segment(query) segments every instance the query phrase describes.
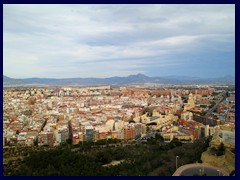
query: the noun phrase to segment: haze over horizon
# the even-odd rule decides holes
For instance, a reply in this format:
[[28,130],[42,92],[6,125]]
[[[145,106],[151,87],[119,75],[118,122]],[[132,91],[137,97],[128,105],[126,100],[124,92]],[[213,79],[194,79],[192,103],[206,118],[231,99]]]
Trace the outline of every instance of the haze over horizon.
[[[66,79],[83,78],[97,78],[101,79],[108,78],[121,77],[125,78],[123,77],[136,76],[144,76],[152,78],[155,77],[159,77],[168,78],[166,77],[172,78],[176,77],[177,78],[185,77],[188,78],[192,78],[207,79],[212,77],[204,78],[203,78],[195,76],[186,76],[176,75],[160,76],[150,76],[140,73],[136,74],[133,74],[120,76],[116,76],[102,77],[89,77],[91,76],[87,77],[70,77],[66,78],[62,77],[63,78],[58,78],[46,77],[47,80],[48,79]],[[19,78],[15,78],[8,76],[4,74],[2,75],[8,78],[17,79],[29,79],[34,78],[45,79],[46,78],[39,77],[33,77]],[[235,78],[235,75],[234,75],[226,74],[228,75],[224,75],[217,77],[214,78],[228,77],[229,76]]]
[[30,78],[34,77],[45,78],[55,78],[96,77],[101,78],[117,76],[123,77],[140,73],[150,77],[175,76],[185,76],[205,78],[212,77],[221,77],[227,75],[235,76],[235,5],[215,5],[188,5],[184,4],[176,5],[105,5],[32,5],[19,5],[3,4],[3,74],[12,78]]

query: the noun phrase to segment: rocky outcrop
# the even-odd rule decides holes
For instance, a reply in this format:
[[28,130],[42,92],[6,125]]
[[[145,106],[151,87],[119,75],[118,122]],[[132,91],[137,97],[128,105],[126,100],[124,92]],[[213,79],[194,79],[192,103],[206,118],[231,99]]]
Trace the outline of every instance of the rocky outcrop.
[[212,153],[211,149],[218,149],[221,143],[223,143],[222,135],[222,131],[229,131],[234,132],[235,130],[234,128],[225,126],[220,127],[216,128],[216,130],[210,143],[209,146],[208,150],[202,153],[201,159],[203,162],[203,164],[205,164],[217,167],[224,170],[230,174],[234,169],[235,171],[235,154],[232,152],[231,151],[232,148],[235,148],[234,145],[233,145],[229,143],[224,143],[225,151],[224,155],[218,156],[217,155]]

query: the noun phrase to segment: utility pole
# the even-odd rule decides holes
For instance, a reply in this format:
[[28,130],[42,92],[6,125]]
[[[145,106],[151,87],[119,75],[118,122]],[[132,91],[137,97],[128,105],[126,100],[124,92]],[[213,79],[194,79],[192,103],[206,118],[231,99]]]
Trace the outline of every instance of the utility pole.
[[179,156],[176,156],[176,171],[178,167],[178,160]]

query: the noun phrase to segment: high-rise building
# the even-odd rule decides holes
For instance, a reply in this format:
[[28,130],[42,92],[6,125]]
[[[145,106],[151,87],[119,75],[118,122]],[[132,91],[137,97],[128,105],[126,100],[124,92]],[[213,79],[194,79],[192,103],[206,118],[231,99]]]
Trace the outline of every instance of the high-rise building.
[[205,128],[205,137],[208,137],[209,135],[209,125],[206,125]]
[[93,141],[94,139],[94,129],[92,125],[89,125],[85,126],[85,140],[88,141]]
[[59,130],[58,135],[59,144],[60,143],[65,143],[66,141],[69,137],[69,132],[67,128],[65,129]]
[[124,139],[127,140],[134,139],[135,137],[135,128],[136,127],[132,126],[127,125],[129,126],[124,127]]
[[145,124],[141,124],[141,134],[142,136],[146,135],[147,128]]
[[141,123],[136,123],[134,124],[135,128],[135,138],[140,138],[141,136],[141,131],[142,131],[141,127]]

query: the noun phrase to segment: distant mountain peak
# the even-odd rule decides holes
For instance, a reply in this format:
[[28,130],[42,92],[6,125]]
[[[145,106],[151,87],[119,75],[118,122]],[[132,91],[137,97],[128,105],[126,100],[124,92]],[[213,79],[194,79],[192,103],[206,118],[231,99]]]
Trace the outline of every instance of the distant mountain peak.
[[13,79],[7,76],[3,75],[3,80],[7,80],[10,79],[8,80]]
[[139,73],[137,74],[130,75],[127,77],[135,77],[133,76],[138,77],[149,77],[143,74]]
[[4,75],[2,76],[8,78],[10,78],[8,76]]
[[232,75],[228,75],[230,74],[223,76],[225,78],[236,78]]

